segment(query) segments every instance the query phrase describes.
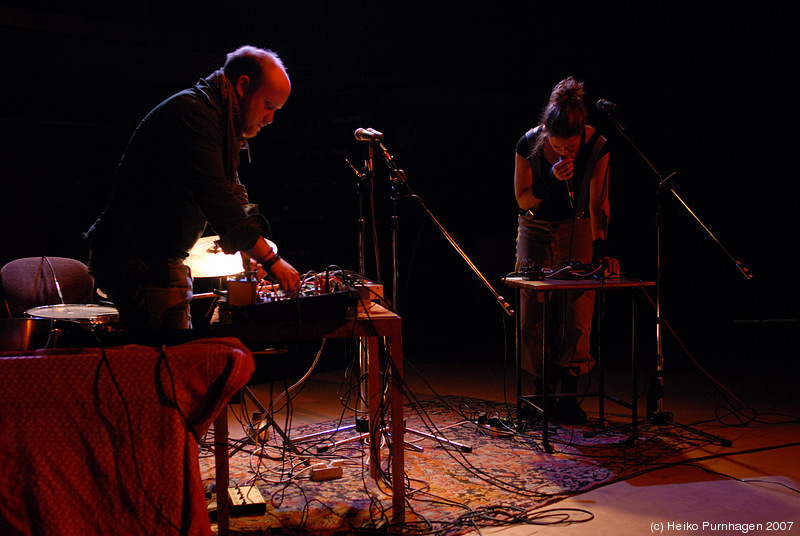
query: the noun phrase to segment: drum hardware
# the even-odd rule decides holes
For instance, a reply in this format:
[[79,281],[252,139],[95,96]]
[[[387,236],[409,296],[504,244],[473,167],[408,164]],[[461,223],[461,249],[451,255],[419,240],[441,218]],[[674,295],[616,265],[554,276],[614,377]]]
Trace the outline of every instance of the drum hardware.
[[118,312],[115,308],[102,305],[90,304],[57,304],[31,308],[25,311],[26,318],[18,319],[36,323],[37,329],[48,332],[46,338],[41,334],[38,340],[24,343],[28,349],[46,349],[63,347],[94,346],[100,342],[100,336],[118,334]]
[[218,244],[219,236],[215,235],[200,238],[190,250],[185,263],[191,270],[192,278],[209,278],[230,276],[240,273],[244,270],[241,254],[225,254]]
[[53,321],[63,321],[87,327],[93,332],[108,332],[113,331],[117,328],[118,312],[116,308],[103,305],[91,304],[56,304],[31,308],[25,311],[25,315],[32,318],[45,319]]
[[53,329],[53,321],[42,318],[21,318],[15,317],[0,319],[0,351],[6,352],[17,351],[27,351],[54,347],[58,333]]
[[[220,314],[220,304],[234,306],[255,304],[258,300],[258,283],[252,270],[251,259],[242,253],[226,254],[218,244],[220,238],[217,234],[200,238],[190,250],[185,263],[190,269],[196,287],[212,288],[207,284],[203,285],[202,280],[214,281],[215,290],[194,294],[193,300],[200,300],[206,298],[213,298],[203,316],[209,324],[230,322],[229,314]],[[276,254],[279,248],[273,241],[265,240]]]
[[[185,263],[190,269],[193,278],[208,278],[229,277],[249,271],[244,265],[244,256],[240,253],[226,254],[218,244],[220,237],[216,235],[199,238],[194,246],[190,249]],[[276,244],[271,241],[267,241],[273,251],[277,253],[278,249]]]

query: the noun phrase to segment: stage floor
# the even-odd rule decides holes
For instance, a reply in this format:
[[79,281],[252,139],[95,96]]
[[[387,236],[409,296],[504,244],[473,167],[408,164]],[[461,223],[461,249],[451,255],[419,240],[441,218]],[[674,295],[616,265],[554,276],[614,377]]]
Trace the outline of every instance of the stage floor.
[[[710,444],[681,455],[678,465],[661,468],[566,499],[549,507],[574,508],[592,513],[593,519],[587,523],[545,525],[519,525],[482,529],[473,535],[527,536],[532,534],[637,536],[645,533],[734,534],[751,533],[768,533],[768,523],[774,523],[775,532],[790,533],[800,530],[800,515],[797,506],[800,495],[800,400],[796,393],[797,364],[781,371],[742,363],[710,367],[709,374],[730,393],[725,392],[692,364],[670,365],[664,368],[663,410],[673,413],[675,421],[731,441],[733,446]],[[513,365],[504,364],[504,349],[405,347],[405,380],[419,400],[447,394],[514,403],[516,384]],[[312,373],[293,403],[293,427],[337,418],[342,413],[339,396],[345,374],[341,368]],[[607,358],[606,391],[625,400],[630,400],[630,357]],[[759,413],[757,421],[739,427],[725,400],[737,400]],[[622,407],[606,401],[606,416],[620,422],[631,415]],[[259,399],[268,400],[269,386],[263,382],[249,385]],[[597,415],[597,398],[586,398],[581,405],[591,418]],[[244,433],[231,414],[230,436],[241,437]],[[648,372],[640,372],[640,390],[646,391]],[[640,415],[645,412],[644,396],[639,401]],[[715,415],[723,416],[724,425]]]

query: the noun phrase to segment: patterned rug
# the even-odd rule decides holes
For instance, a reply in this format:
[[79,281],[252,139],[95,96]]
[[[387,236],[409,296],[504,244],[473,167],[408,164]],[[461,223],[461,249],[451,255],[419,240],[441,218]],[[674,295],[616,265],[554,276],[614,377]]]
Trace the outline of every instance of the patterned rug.
[[[501,403],[462,397],[446,397],[422,402],[415,407],[406,406],[407,442],[405,453],[407,504],[403,534],[432,534],[452,536],[488,526],[494,526],[526,517],[531,511],[625,477],[659,460],[700,446],[708,442],[679,428],[640,426],[637,440],[632,442],[629,429],[613,430],[614,422],[603,433],[591,434],[597,427],[554,426],[549,430],[554,453],[546,453],[541,445],[541,422],[531,421],[521,434],[508,427],[508,408]],[[289,430],[296,447],[314,457],[307,465],[299,457],[286,455],[278,437],[268,439],[266,448],[258,449],[252,444],[243,445],[230,459],[231,486],[257,486],[266,504],[266,512],[255,515],[235,515],[231,520],[231,533],[252,535],[275,534],[308,535],[380,534],[391,515],[390,484],[370,479],[367,467],[368,446],[359,441],[342,441],[357,434],[352,430],[324,433],[336,429],[339,423],[332,421]],[[206,489],[213,489],[214,477],[213,455],[201,453],[201,469]],[[341,467],[342,477],[329,480],[312,481],[312,466],[324,464],[313,469],[315,476],[330,467],[335,476]],[[449,441],[417,435],[414,431]],[[384,462],[388,450],[383,446]]]

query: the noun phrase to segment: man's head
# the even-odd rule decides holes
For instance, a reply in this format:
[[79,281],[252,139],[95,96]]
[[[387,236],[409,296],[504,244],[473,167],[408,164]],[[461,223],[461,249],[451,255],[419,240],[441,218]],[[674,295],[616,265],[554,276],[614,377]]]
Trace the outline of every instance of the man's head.
[[254,138],[260,129],[272,122],[275,112],[283,107],[289,96],[291,89],[289,78],[281,60],[274,52],[250,46],[243,46],[228,55],[222,71],[233,86],[239,103],[241,121],[240,134],[244,139]]

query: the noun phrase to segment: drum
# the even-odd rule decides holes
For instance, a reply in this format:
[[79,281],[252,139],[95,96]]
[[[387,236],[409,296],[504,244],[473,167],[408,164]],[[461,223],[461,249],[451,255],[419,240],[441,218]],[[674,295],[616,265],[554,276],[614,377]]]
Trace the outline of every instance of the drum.
[[59,321],[67,321],[77,323],[93,330],[105,330],[110,331],[115,328],[118,320],[118,311],[116,308],[97,304],[58,304],[54,305],[41,306],[29,309],[24,313],[31,318],[41,318]]
[[26,351],[46,348],[53,344],[52,333],[52,321],[41,318],[4,318],[0,320],[0,351],[4,352],[21,351]]

